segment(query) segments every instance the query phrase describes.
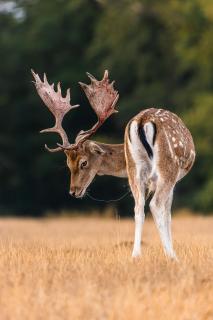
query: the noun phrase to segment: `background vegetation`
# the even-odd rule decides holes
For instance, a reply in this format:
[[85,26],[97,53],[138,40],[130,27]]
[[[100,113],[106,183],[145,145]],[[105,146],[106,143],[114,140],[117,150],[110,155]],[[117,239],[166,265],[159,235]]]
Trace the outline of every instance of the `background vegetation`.
[[[148,0],[68,0],[19,0],[15,1],[0,1],[0,182],[0,213],[31,214],[38,215],[46,211],[73,208],[90,208],[102,205],[86,198],[81,201],[70,198],[68,193],[69,175],[63,154],[50,154],[42,149],[45,142],[51,146],[58,140],[51,135],[38,135],[39,130],[50,126],[53,120],[35,92],[29,68],[33,67],[39,73],[46,72],[51,81],[61,80],[64,89],[68,87],[72,87],[72,100],[74,104],[80,103],[81,107],[66,117],[65,126],[72,140],[81,128],[87,129],[96,119],[76,82],[87,81],[84,72],[88,71],[100,78],[105,68],[110,70],[111,78],[116,80],[116,86],[120,93],[119,114],[108,120],[98,133],[95,138],[107,142],[122,142],[125,125],[130,118],[142,109],[153,106],[167,108],[181,116],[192,131],[197,149],[197,159],[191,174],[177,186],[175,206],[210,212],[213,206],[213,152],[211,147],[213,138],[212,128],[213,94],[213,4],[211,0],[174,0],[170,1]],[[93,196],[106,199],[115,198],[126,191],[127,181],[110,177],[99,177],[90,190]],[[131,214],[133,202],[131,198],[125,198],[119,205],[123,215]]]

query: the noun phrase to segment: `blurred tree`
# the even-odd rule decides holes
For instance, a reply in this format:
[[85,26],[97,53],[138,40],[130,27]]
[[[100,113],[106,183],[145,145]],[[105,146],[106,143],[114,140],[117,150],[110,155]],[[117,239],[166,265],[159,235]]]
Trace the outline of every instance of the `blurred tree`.
[[[61,80],[64,91],[68,87],[72,88],[72,103],[80,103],[81,107],[67,116],[64,124],[72,139],[81,128],[87,129],[96,119],[85,97],[77,86],[78,80],[85,81],[85,71],[90,71],[99,78],[108,67],[120,93],[120,114],[108,120],[95,138],[107,142],[122,142],[126,122],[140,110],[152,106],[168,108],[182,117],[192,130],[198,153],[196,164],[190,175],[183,180],[177,189],[176,206],[186,206],[207,212],[212,210],[212,174],[211,165],[213,154],[212,147],[212,119],[211,115],[213,82],[213,48],[211,42],[213,35],[213,3],[208,0],[178,0],[163,2],[156,0],[71,0],[27,0],[5,1],[0,0],[0,104],[0,213],[39,214],[49,209],[72,208],[89,208],[102,205],[88,200],[81,201],[68,198],[69,177],[63,154],[50,154],[42,150],[43,144],[54,145],[58,138],[51,135],[38,135],[39,130],[50,126],[53,119],[36,94],[31,82],[30,67],[40,73],[46,71],[51,82]],[[110,177],[99,177],[91,189],[94,196],[107,199],[115,198],[125,192],[127,181]],[[120,211],[127,215],[132,211],[132,200],[128,198],[118,204]]]
[[[187,120],[191,129],[192,133],[196,138],[197,159],[193,173],[188,181],[189,193],[192,196],[188,198],[192,201],[192,203],[194,208],[201,211],[203,210],[207,211],[211,211],[213,207],[213,196],[212,198],[213,186],[212,182],[213,180],[213,170],[212,166],[213,160],[213,154],[212,149],[213,141],[212,118],[211,114],[212,108],[213,94],[203,93],[195,96],[194,103],[194,107],[188,115]],[[188,201],[188,205],[190,205],[190,201]]]
[[166,23],[158,12],[157,1],[125,1],[107,1],[104,5],[104,10],[103,15],[99,22],[89,53],[92,58],[97,61],[102,61],[98,68],[102,69],[107,67],[116,71],[116,75],[117,85],[121,93],[120,124],[124,129],[123,120],[125,120],[125,124],[129,119],[143,108],[156,105],[161,106],[173,104],[172,95],[174,88],[174,80],[175,74],[171,73],[175,62],[175,57],[173,51],[173,41],[167,29]]
[[[45,141],[50,144],[57,141],[51,136],[39,136],[38,131],[43,128],[48,127],[52,120],[37,96],[31,82],[30,68],[32,67],[39,72],[46,71],[52,81],[62,80],[63,88],[77,83],[83,76],[89,66],[84,57],[84,53],[92,36],[96,16],[99,11],[99,7],[95,1],[41,1],[16,1],[15,9],[1,12],[0,52],[2,60],[6,62],[0,66],[1,81],[0,85],[1,89],[1,157],[8,167],[7,171],[2,166],[1,187],[1,205],[3,211],[16,211],[23,214],[34,213],[50,208],[58,209],[68,201],[68,181],[65,169],[65,158],[61,155],[51,155],[41,150]],[[68,116],[65,126],[71,123],[73,136],[83,125],[88,124],[91,111],[85,108],[82,118],[82,111],[77,115],[73,112],[72,119]],[[72,99],[74,103],[80,100],[80,90],[73,90]],[[18,9],[21,13],[18,18],[15,13]]]

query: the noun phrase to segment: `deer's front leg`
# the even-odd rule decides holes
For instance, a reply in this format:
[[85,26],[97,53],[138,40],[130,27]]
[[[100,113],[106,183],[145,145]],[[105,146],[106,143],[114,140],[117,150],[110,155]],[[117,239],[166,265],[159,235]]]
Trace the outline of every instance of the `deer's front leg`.
[[172,238],[171,233],[171,208],[172,198],[173,186],[170,186],[167,181],[167,184],[166,182],[164,183],[159,183],[156,190],[154,195],[150,203],[150,208],[159,233],[164,250],[166,256],[172,259],[173,259],[177,260],[175,252],[173,248]]

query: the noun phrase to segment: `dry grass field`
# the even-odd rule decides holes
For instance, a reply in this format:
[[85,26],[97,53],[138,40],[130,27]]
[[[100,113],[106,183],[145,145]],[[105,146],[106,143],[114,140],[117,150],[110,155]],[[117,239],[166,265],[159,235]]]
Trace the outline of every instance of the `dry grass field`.
[[124,220],[88,217],[89,218],[65,218],[57,219],[53,218],[37,220],[29,219],[0,219],[0,320],[69,319],[73,320],[78,319],[143,320],[194,320],[213,319],[213,218],[176,216],[173,220],[173,228],[176,250],[180,260],[179,263],[168,261],[164,257],[152,219],[145,221],[143,255],[140,259],[132,260],[131,253],[133,234],[133,220]]

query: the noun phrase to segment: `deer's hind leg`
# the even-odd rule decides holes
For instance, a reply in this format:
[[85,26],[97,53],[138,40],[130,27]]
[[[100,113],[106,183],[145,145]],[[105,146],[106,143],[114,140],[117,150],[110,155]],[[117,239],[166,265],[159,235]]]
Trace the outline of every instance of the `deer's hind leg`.
[[141,143],[140,138],[138,134],[138,125],[137,121],[132,121],[128,126],[126,132],[126,140],[125,147],[126,163],[129,182],[130,186],[135,202],[135,210],[134,208],[135,216],[135,230],[134,243],[132,255],[134,257],[140,256],[141,252],[141,243],[142,231],[145,218],[144,208],[145,204],[145,190],[147,182],[147,178],[150,174],[151,166],[147,157],[146,151]]
[[156,190],[150,203],[150,207],[156,226],[158,230],[163,247],[165,253],[169,258],[176,259],[176,255],[173,246],[171,232],[171,207],[173,196],[173,192],[174,184],[169,183],[165,181],[158,181],[157,185]]
[[145,204],[145,188],[142,182],[138,178],[135,182],[134,180],[130,178],[129,181],[130,186],[135,202],[135,206],[134,210],[135,216],[135,227],[134,244],[132,253],[132,257],[136,257],[141,255],[141,245],[142,231],[145,218],[144,208]]
[[[165,213],[167,221],[167,230],[169,238],[169,243],[171,244],[171,248],[173,248],[172,234],[171,225],[171,210],[173,198],[173,187],[172,189],[165,204]],[[176,258],[177,259],[174,249],[173,250],[174,258]]]

